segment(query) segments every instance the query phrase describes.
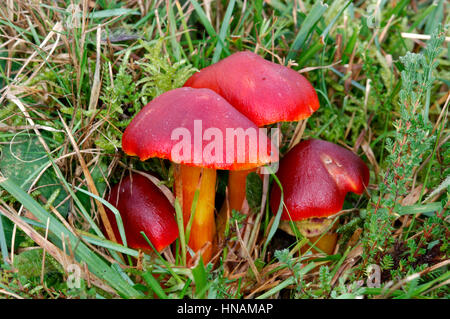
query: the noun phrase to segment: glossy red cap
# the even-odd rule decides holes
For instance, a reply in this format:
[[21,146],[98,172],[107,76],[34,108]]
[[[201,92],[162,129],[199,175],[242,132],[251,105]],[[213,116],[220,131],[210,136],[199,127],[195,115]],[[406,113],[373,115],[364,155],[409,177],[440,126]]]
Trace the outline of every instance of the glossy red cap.
[[[330,142],[315,139],[311,139],[302,142],[297,145],[286,154],[280,162],[280,167],[277,174],[283,188],[285,206],[281,219],[296,221],[314,217],[328,217],[338,212],[342,209],[346,192],[353,192],[361,195],[369,181],[370,176],[368,167],[357,155],[346,149]],[[271,192],[270,205],[273,212],[278,212],[281,194],[280,189],[275,183]]]
[[[179,232],[175,217],[175,212],[173,207],[163,193],[147,178],[139,174],[133,174],[127,176],[118,184],[113,187],[107,199],[120,213],[123,224],[127,242],[127,246],[136,249],[141,249],[145,251],[152,251],[152,249],[140,232],[143,231],[154,246],[158,251],[162,250],[173,242],[178,236]],[[115,216],[111,210],[105,207],[107,214],[117,240],[122,243]]]
[[[129,155],[136,155],[142,160],[154,157],[168,159],[176,163],[208,168],[230,170],[248,169],[260,166],[270,162],[270,151],[277,151],[271,144],[266,134],[259,134],[258,127],[220,96],[211,90],[207,89],[196,89],[187,87],[172,90],[160,95],[145,106],[134,118],[124,132],[122,139],[122,149]],[[226,136],[231,132],[236,132],[241,138],[248,129],[255,134],[258,143],[251,143],[247,137],[241,146],[235,138],[228,148]],[[258,145],[265,145],[266,153],[261,147],[260,152],[253,152],[254,156],[250,157],[250,149],[255,147],[259,149]],[[184,158],[184,153],[181,149],[186,139],[189,154],[189,158]],[[176,150],[174,157],[172,154],[172,150]]]
[[191,76],[184,85],[185,87],[202,88],[209,88],[223,97],[242,113],[259,126],[285,121],[297,121],[310,117],[319,107],[319,102],[316,92],[308,80],[297,72],[287,67],[268,61],[249,51],[235,53],[219,62],[209,66]]

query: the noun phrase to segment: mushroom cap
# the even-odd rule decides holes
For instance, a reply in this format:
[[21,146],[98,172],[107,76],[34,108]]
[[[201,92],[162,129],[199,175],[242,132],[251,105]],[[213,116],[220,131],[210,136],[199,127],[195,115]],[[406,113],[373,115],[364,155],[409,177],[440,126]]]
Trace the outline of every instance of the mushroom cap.
[[[353,192],[361,195],[369,181],[370,176],[368,167],[357,155],[346,149],[330,142],[314,139],[310,139],[300,143],[290,150],[281,160],[277,176],[283,188],[285,206],[281,219],[297,221],[315,217],[320,218],[331,216],[342,209],[346,192]],[[281,194],[280,188],[275,184],[271,193],[270,206],[273,212],[277,212],[279,206]]]
[[285,66],[273,63],[249,51],[235,53],[224,59],[201,70],[190,77],[184,85],[185,87],[202,88],[209,88],[225,98],[231,104],[256,124],[261,126],[284,121],[297,121],[310,117],[319,107],[319,102],[316,92],[308,80],[297,72]]
[[[216,93],[208,89],[197,89],[185,87],[172,90],[160,95],[149,103],[138,113],[125,130],[122,139],[122,149],[129,155],[136,155],[142,160],[154,157],[168,159],[176,163],[215,169],[235,170],[248,169],[261,166],[271,161],[270,152],[278,151],[272,145],[266,134],[259,134],[259,128],[224,99]],[[244,135],[247,132],[254,132],[254,142]],[[237,139],[231,134],[236,132]],[[190,155],[185,154],[184,150]]]
[[[122,181],[115,185],[106,200],[117,208],[121,216],[128,247],[135,249],[141,249],[145,251],[152,251],[151,247],[147,242],[140,232],[143,231],[154,246],[156,250],[160,251],[169,245],[177,238],[179,233],[175,217],[175,212],[173,207],[165,196],[156,185],[147,178],[139,174],[132,174],[123,178]],[[122,243],[115,216],[111,210],[105,207],[112,229],[117,240]]]

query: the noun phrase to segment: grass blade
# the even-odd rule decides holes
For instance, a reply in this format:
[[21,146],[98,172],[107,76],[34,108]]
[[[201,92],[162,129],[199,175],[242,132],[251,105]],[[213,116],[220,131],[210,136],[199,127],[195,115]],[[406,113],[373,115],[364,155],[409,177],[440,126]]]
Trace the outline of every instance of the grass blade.
[[199,18],[201,23],[202,23],[210,37],[214,39],[215,37],[216,39],[217,35],[213,27],[209,21],[204,11],[200,5],[196,0],[190,0]]
[[176,35],[177,27],[174,15],[171,1],[167,1],[167,5],[168,21],[170,34],[171,34],[170,40],[173,53],[176,60],[176,61],[180,61],[181,59],[181,49],[180,45],[177,40]]
[[193,222],[195,215],[197,205],[199,197],[199,189],[196,189],[195,194],[194,192],[193,202],[191,208],[191,212],[190,216],[186,229],[186,233],[185,238],[186,244],[188,244],[190,239],[190,235]]
[[149,239],[143,231],[140,232],[140,233],[151,247],[156,255],[162,263],[166,266],[167,270],[178,282],[182,282],[181,278],[179,277],[170,265],[161,255],[156,249],[153,245]]
[[196,288],[196,296],[201,299],[205,297],[207,286],[208,288],[208,274],[205,268],[201,255],[198,263],[196,267],[192,268],[192,275],[193,275]]
[[126,8],[119,8],[115,9],[109,9],[93,12],[89,14],[89,18],[94,19],[100,19],[129,15],[140,15],[140,13],[138,10]]
[[228,30],[230,26],[230,22],[234,7],[235,3],[235,0],[231,0],[229,4],[228,5],[222,24],[221,28],[219,32],[219,41],[217,42],[212,61],[212,63],[215,63],[219,61],[221,53],[223,48],[223,44]]
[[99,278],[103,279],[121,295],[128,298],[138,298],[142,296],[142,294],[136,290],[105,262],[97,255],[88,248],[84,243],[80,242],[78,237],[77,237],[52,215],[48,212],[28,194],[21,189],[9,179],[0,179],[0,186],[4,189],[19,202],[38,219],[43,223],[49,219],[49,231],[59,238],[62,233],[75,249],[73,253],[78,260],[86,263],[90,271]]
[[2,216],[0,214],[0,249],[3,261],[7,264],[8,262],[8,251],[6,242],[6,238],[2,220]]
[[[266,299],[277,293],[283,289],[290,285],[295,284],[295,278],[293,277],[289,277],[289,278],[285,280],[281,283],[273,288],[269,290],[265,293],[257,297],[256,299]],[[299,274],[303,275],[307,273],[316,267],[316,263],[312,262],[310,263],[300,270]]]
[[398,214],[401,215],[406,215],[410,214],[412,215],[416,214],[421,213],[428,216],[433,214],[433,212],[438,211],[442,209],[442,204],[439,202],[432,202],[434,203],[424,204],[420,204],[409,206],[401,206],[399,209]]
[[179,232],[179,241],[181,246],[182,256],[182,261],[183,265],[186,265],[186,242],[185,238],[184,225],[182,209],[179,203],[178,199],[175,199],[174,207],[175,207],[176,216],[177,224]]
[[123,242],[123,246],[127,247],[127,242],[125,233],[122,219],[119,211],[111,204],[104,199],[90,192],[78,187],[74,186],[77,190],[99,201],[108,208],[114,213],[121,238],[122,242]]
[[323,3],[324,2],[320,1],[315,3],[315,4],[306,18],[303,22],[301,27],[290,49],[286,59],[286,64],[290,59],[294,59],[298,52],[298,51],[302,49],[308,36],[312,31],[312,30],[316,24],[328,7],[328,5]]
[[[100,237],[88,232],[78,229],[77,232],[82,238],[85,241],[89,243],[109,250],[113,250],[137,258],[139,255],[138,251],[124,246],[106,239]],[[45,225],[35,220],[24,217],[20,217],[24,222],[32,226],[40,228],[43,230],[47,229]]]
[[[274,177],[275,181],[280,189],[280,194],[281,192],[280,199],[280,203],[277,212],[275,216],[275,219],[270,229],[263,247],[263,251],[262,256],[264,256],[268,245],[278,228],[283,210],[284,202],[284,194],[282,185],[277,176],[273,173],[270,174]],[[266,168],[270,170],[269,166]]]
[[143,272],[142,276],[145,281],[148,285],[159,298],[163,299],[167,299],[168,297],[164,291],[161,287],[158,281],[155,279],[150,271],[148,271],[144,273]]

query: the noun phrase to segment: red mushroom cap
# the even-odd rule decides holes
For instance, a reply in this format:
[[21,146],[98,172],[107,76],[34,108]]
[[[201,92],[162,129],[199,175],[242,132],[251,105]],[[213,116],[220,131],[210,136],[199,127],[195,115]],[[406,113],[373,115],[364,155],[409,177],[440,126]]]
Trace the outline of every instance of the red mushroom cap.
[[184,85],[185,87],[202,88],[209,88],[222,96],[242,113],[259,126],[285,121],[296,121],[310,117],[320,106],[316,92],[308,80],[297,72],[289,68],[266,60],[256,54],[248,51],[235,53],[219,62],[209,66],[191,76]]
[[[141,249],[145,251],[152,251],[150,246],[140,232],[143,231],[154,246],[158,251],[162,250],[173,242],[179,236],[178,227],[176,222],[174,209],[168,200],[158,187],[145,177],[139,174],[133,174],[127,176],[119,183],[113,187],[107,199],[120,213],[123,224],[128,247],[136,249]],[[115,216],[111,210],[106,208],[107,215],[112,227],[117,240],[122,243]]]
[[[281,219],[297,221],[315,217],[321,218],[330,216],[338,212],[342,209],[346,192],[353,192],[361,195],[369,181],[369,169],[359,157],[350,151],[333,143],[321,140],[311,139],[300,143],[287,153],[280,162],[280,166],[277,175],[283,188],[285,206]],[[281,192],[278,185],[274,185],[271,195],[270,206],[273,212],[277,212],[280,202]]]
[[[264,134],[259,134],[257,126],[216,93],[208,89],[195,89],[186,87],[172,90],[160,95],[149,103],[139,112],[126,129],[122,138],[122,149],[129,155],[137,155],[142,160],[154,157],[169,159],[174,162],[193,166],[217,169],[247,169],[260,166],[270,162],[270,151],[276,151],[271,145],[269,138]],[[187,131],[189,137],[188,146],[190,158],[183,158],[184,152],[180,151],[180,157],[174,158],[171,151],[185,139],[173,133],[181,130]],[[247,137],[241,146],[237,141],[242,135],[232,141],[231,145],[227,148],[228,136],[230,131],[238,133],[254,131],[257,142],[251,143]],[[217,143],[223,146],[221,150],[211,145]],[[257,154],[250,156],[250,152],[255,150],[256,146]],[[268,150],[263,152],[262,145]],[[213,134],[207,138],[207,132]]]

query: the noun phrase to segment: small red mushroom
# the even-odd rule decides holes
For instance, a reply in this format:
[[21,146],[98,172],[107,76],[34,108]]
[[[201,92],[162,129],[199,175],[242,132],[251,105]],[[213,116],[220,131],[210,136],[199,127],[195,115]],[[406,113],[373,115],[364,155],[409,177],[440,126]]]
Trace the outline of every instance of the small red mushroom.
[[[134,249],[139,249],[150,254],[153,250],[140,232],[143,231],[157,251],[159,252],[172,243],[178,236],[178,229],[175,217],[175,213],[174,209],[169,201],[161,191],[147,178],[139,174],[128,175],[112,188],[107,201],[117,208],[121,216],[122,221],[128,246]],[[123,244],[119,231],[114,213],[110,209],[106,208],[107,215],[110,222],[116,238]]]
[[[283,188],[285,206],[280,220],[287,222],[284,229],[289,227],[288,222],[291,220],[297,222],[299,229],[305,237],[317,238],[331,223],[329,217],[337,213],[342,209],[347,192],[362,194],[369,181],[370,176],[368,167],[357,155],[346,149],[330,142],[315,139],[311,139],[302,142],[291,149],[280,162],[280,168],[276,174]],[[280,203],[281,193],[279,186],[274,185],[271,193],[270,206],[273,212],[277,212]],[[322,245],[328,254],[332,253],[338,236],[334,235],[328,238],[329,242]]]
[[[185,87],[202,88],[209,88],[223,97],[232,105],[260,127],[284,121],[288,122],[297,121],[310,117],[319,107],[319,102],[316,91],[307,79],[297,72],[285,66],[271,62],[249,51],[235,53],[220,61],[201,70],[190,77],[184,85]],[[229,175],[228,189],[229,209],[241,210],[245,197],[246,176],[252,171],[246,170],[231,171]],[[224,205],[219,218],[224,219]]]
[[[175,190],[178,198],[182,200],[184,226],[186,227],[191,215],[191,209],[195,192],[199,189],[199,196],[189,238],[189,245],[195,253],[203,248],[202,257],[206,264],[212,256],[215,233],[214,205],[217,169],[231,170],[250,169],[270,162],[271,143],[267,137],[257,136],[257,145],[267,145],[268,153],[259,153],[254,162],[249,161],[251,149],[248,138],[239,147],[238,143],[234,143],[229,147],[226,140],[229,130],[241,129],[245,131],[249,129],[257,131],[258,127],[216,93],[208,89],[197,89],[185,87],[169,91],[159,96],[146,105],[134,118],[124,132],[122,139],[122,149],[129,155],[137,155],[142,161],[152,157],[158,157],[170,160],[180,165],[179,172],[175,174]],[[242,154],[246,160],[242,161]]]

